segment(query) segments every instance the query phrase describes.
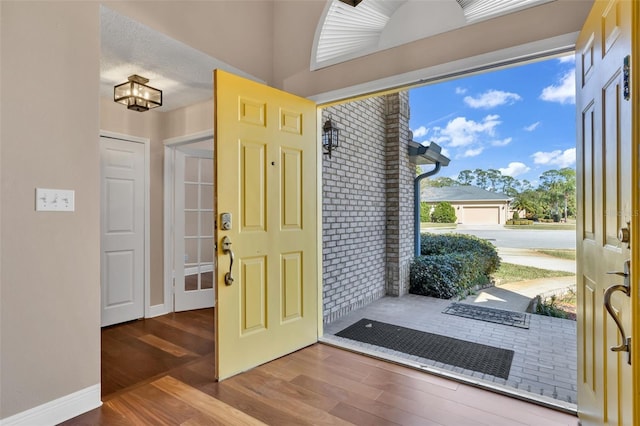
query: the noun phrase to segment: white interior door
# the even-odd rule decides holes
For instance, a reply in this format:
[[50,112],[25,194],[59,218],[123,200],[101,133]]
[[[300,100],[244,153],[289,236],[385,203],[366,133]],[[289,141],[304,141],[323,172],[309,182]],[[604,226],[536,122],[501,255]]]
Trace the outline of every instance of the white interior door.
[[105,137],[100,137],[101,166],[101,324],[106,326],[144,317],[144,222],[145,152],[144,144]]
[[175,153],[174,232],[174,310],[180,311],[207,308],[214,306],[215,298],[213,281],[214,273],[214,252],[213,229],[214,225],[213,192],[213,160],[212,153],[177,148]]

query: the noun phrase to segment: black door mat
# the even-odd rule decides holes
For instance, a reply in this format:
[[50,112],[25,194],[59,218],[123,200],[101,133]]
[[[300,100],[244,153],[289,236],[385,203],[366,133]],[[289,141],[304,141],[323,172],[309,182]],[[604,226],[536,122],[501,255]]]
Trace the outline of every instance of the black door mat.
[[514,351],[494,347],[466,341],[367,319],[363,319],[335,334],[341,337],[390,349],[407,354],[413,355],[450,365],[487,374],[504,379],[508,378]]
[[484,307],[461,303],[454,302],[442,311],[443,313],[478,320],[505,325],[529,329],[530,318],[530,314],[526,313]]

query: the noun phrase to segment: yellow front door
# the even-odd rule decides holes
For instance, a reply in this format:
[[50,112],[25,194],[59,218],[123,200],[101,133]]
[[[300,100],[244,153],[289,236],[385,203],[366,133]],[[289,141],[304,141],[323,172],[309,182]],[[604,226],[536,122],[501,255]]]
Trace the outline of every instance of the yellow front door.
[[638,389],[634,384],[638,370],[640,342],[636,337],[638,333],[638,258],[639,198],[638,122],[631,117],[638,117],[638,72],[630,66],[633,59],[637,65],[638,47],[639,2],[630,0],[596,1],[577,42],[576,51],[576,73],[578,132],[577,152],[578,200],[577,244],[578,262],[577,284],[578,304],[578,410],[582,425],[640,425],[640,414],[637,409]]
[[216,194],[217,230],[216,353],[216,377],[221,380],[316,342],[318,338],[318,293],[317,156],[316,106],[313,102],[216,69],[214,74]]

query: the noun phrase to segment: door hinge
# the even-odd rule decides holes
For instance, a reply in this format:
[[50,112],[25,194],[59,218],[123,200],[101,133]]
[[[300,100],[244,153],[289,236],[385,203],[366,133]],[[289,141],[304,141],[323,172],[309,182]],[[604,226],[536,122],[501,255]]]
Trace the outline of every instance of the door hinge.
[[624,59],[623,68],[623,95],[625,100],[629,101],[631,97],[630,88],[630,55],[626,55]]

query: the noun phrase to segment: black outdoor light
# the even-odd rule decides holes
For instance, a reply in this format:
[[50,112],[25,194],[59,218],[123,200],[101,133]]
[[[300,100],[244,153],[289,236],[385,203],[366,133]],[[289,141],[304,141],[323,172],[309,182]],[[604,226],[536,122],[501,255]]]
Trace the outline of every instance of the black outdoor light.
[[339,128],[335,127],[330,118],[323,125],[322,141],[324,152],[324,154],[328,154],[331,159],[331,154],[334,149],[338,148],[339,144]]

